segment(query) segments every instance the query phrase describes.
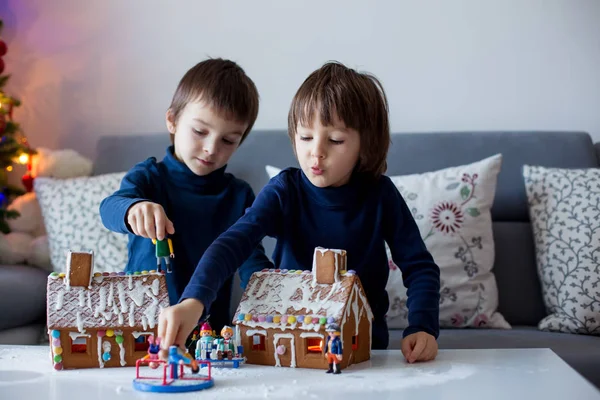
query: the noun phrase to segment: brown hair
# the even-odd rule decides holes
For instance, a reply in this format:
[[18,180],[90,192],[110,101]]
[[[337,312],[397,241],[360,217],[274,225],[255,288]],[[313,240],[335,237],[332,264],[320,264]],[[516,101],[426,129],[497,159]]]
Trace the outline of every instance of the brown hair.
[[[169,109],[176,124],[184,108],[189,102],[203,100],[224,118],[231,119],[241,123],[248,122],[248,127],[240,140],[243,141],[252,128],[257,117],[259,106],[259,97],[257,89],[253,81],[246,75],[244,70],[235,62],[219,58],[202,61],[187,71],[180,81],[174,95]],[[173,142],[173,134],[171,134],[171,142]]]
[[369,73],[360,73],[337,62],[330,62],[313,72],[302,84],[293,98],[288,117],[288,133],[293,144],[297,129],[297,125],[311,126],[315,113],[319,114],[322,124],[326,126],[332,125],[336,115],[347,127],[358,131],[360,135],[360,155],[356,170],[374,178],[378,178],[387,171],[387,154],[390,144],[390,132],[388,114],[388,101],[383,87],[378,79]]

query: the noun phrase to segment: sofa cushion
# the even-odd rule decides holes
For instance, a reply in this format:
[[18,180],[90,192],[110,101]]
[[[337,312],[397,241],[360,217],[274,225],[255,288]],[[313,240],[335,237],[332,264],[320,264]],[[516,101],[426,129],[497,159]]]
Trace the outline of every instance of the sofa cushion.
[[44,318],[46,303],[46,285],[48,272],[35,267],[24,265],[0,265],[0,292],[2,295],[2,305],[0,308],[0,330],[3,330],[37,322]]
[[[600,343],[600,337],[540,331],[534,327],[513,326],[512,330],[504,330],[492,329],[486,330],[464,329],[442,329],[438,341],[439,349],[491,349],[530,348],[548,348],[553,351],[573,368],[598,387],[600,387]],[[402,330],[392,330],[390,334],[390,349],[399,349],[402,336]]]
[[65,270],[67,252],[71,250],[76,251],[94,251],[94,272],[119,272],[125,268],[127,261],[127,247],[128,239],[127,235],[109,231],[102,224],[99,213],[99,206],[102,200],[117,190],[125,173],[115,173],[97,176],[67,179],[37,178],[34,183],[48,235],[50,254],[53,269],[60,272]]
[[544,301],[549,314],[539,324],[539,329],[565,332],[600,335],[600,266],[598,260],[600,254],[600,169],[560,169],[526,165],[523,171],[535,241],[537,266],[541,281]]
[[[466,327],[511,328],[503,316],[497,312],[498,302],[497,284],[492,270],[495,252],[490,209],[494,201],[497,177],[501,169],[502,155],[496,155],[474,163],[425,173],[390,177],[405,200],[413,215],[426,245],[441,270],[440,327]],[[388,325],[392,328],[405,328],[408,324],[407,295],[400,270],[392,263],[387,287],[390,303],[388,314]],[[388,259],[392,258],[388,248]]]

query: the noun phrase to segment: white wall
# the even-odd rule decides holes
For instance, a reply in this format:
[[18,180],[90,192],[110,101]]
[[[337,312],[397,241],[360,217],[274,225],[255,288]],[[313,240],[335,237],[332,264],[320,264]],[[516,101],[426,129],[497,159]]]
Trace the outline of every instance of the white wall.
[[97,140],[101,135],[164,131],[164,114],[180,76],[190,67],[207,56],[232,58],[240,63],[255,81],[263,98],[256,128],[285,128],[289,103],[297,87],[310,72],[329,59],[337,59],[350,66],[372,72],[382,80],[390,99],[392,131],[535,129],[586,130],[600,141],[600,0],[529,0],[379,1],[315,0],[311,1],[89,0],[4,0],[0,2],[0,14],[5,21],[4,37],[10,49],[4,59],[12,76],[8,88],[25,102],[16,115],[34,146],[70,147],[93,157]]

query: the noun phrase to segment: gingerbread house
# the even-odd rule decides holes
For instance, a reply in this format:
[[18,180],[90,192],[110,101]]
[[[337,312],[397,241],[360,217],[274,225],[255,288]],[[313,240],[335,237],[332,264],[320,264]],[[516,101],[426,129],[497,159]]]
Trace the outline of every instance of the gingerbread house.
[[372,313],[360,280],[354,271],[346,271],[346,251],[317,247],[314,253],[312,270],[264,270],[253,274],[242,297],[233,322],[236,326],[236,335],[242,346],[248,363],[305,368],[327,368],[328,364],[323,354],[323,345],[327,336],[326,325],[334,322],[340,327],[343,350],[342,369],[353,363],[365,361],[370,358]]
[[67,258],[66,273],[50,273],[47,284],[47,321],[52,361],[55,369],[103,367],[135,366],[135,361],[147,354],[149,336],[156,336],[158,317],[161,310],[169,306],[165,275],[152,271],[132,274],[118,273],[93,273],[93,252],[70,252]]

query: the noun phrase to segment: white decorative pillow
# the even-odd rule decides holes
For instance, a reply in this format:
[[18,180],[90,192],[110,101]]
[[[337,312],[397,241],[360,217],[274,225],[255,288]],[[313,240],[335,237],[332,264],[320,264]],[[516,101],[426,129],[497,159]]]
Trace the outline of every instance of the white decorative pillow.
[[[491,209],[495,195],[497,176],[501,168],[502,156],[499,154],[472,164],[421,174],[390,177],[409,206],[426,245],[440,268],[441,274],[440,327],[482,327],[510,329],[510,325],[497,310],[498,302],[498,290],[492,269],[495,255],[492,230]],[[386,244],[390,269],[390,273],[386,288],[390,303],[387,315],[388,327],[393,328],[404,328],[408,326],[407,295],[401,272],[391,259],[389,249]],[[271,178],[280,171],[268,165],[267,172]]]
[[[491,212],[496,190],[497,176],[501,168],[502,156],[498,154],[475,163],[421,174],[390,177],[410,208],[426,245],[440,269],[441,278],[440,303],[440,327],[481,327],[510,329],[510,325],[498,311],[498,291],[495,277],[492,271],[495,257]],[[390,308],[388,314],[389,327],[404,328],[408,325],[406,302],[407,298],[400,270],[390,261],[390,277],[387,288],[390,299]],[[392,260],[388,249],[388,258]]]
[[99,213],[99,205],[103,199],[118,190],[125,172],[97,176],[66,179],[59,179],[40,177],[35,179],[34,184],[47,232],[53,271],[64,272],[66,263],[66,255],[69,250],[78,251],[94,251],[94,272],[119,272],[125,269],[127,261],[127,247],[128,239],[127,235],[113,232],[106,229],[102,224]]
[[525,165],[523,172],[534,236],[538,274],[540,278],[545,305],[549,315],[540,321],[538,328],[543,330],[573,333],[600,335],[600,264],[598,260],[600,253],[600,169],[559,169]]

